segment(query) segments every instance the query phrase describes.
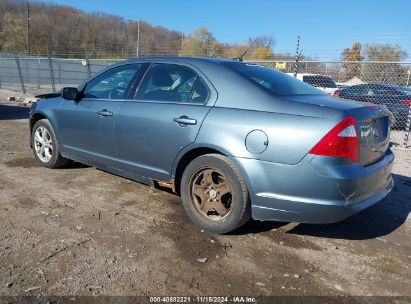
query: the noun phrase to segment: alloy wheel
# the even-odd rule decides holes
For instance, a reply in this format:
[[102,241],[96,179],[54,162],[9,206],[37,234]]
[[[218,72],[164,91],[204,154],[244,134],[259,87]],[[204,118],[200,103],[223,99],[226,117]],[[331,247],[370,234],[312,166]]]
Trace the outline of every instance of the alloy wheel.
[[191,199],[198,213],[212,221],[220,221],[229,214],[233,206],[234,196],[234,192],[229,181],[224,174],[213,168],[203,168],[194,173],[190,183],[191,195]]
[[36,154],[41,161],[45,163],[49,162],[53,155],[53,143],[52,138],[49,131],[45,127],[41,126],[36,129],[34,136],[34,149],[35,147]]

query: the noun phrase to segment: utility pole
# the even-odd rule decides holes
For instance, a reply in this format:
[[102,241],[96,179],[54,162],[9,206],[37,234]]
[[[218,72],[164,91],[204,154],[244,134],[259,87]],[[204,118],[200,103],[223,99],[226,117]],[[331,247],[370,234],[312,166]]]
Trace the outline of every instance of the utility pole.
[[140,19],[138,19],[138,29],[137,34],[136,49],[136,56],[138,59],[139,55],[139,51],[140,37]]
[[30,5],[29,0],[27,0],[26,5],[27,3],[27,42],[28,54],[30,57],[31,53],[30,36]]
[[297,77],[298,69],[298,64],[301,53],[300,50],[300,36],[297,36],[297,42],[296,53],[294,67],[294,77]]

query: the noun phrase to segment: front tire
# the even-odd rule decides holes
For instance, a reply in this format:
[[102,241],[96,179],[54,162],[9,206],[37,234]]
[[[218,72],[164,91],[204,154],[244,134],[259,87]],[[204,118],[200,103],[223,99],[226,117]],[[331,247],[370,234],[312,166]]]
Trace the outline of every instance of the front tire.
[[71,161],[61,156],[60,152],[59,147],[55,133],[50,123],[47,119],[43,119],[36,122],[32,130],[31,139],[32,146],[35,158],[40,165],[45,167],[52,168],[59,168],[65,166]]
[[194,159],[186,168],[183,174],[181,182],[181,196],[184,207],[190,219],[197,225],[204,229],[218,234],[222,234],[230,232],[245,224],[251,217],[249,196],[246,185],[235,163],[227,157],[219,154],[207,154]]

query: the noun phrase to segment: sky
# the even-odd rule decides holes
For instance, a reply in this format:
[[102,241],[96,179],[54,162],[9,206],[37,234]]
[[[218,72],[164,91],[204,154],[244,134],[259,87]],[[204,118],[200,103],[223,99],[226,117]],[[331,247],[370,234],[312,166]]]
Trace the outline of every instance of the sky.
[[276,41],[274,52],[295,52],[297,35],[301,36],[301,49],[303,54],[314,56],[326,60],[338,59],[343,49],[351,46],[354,42],[369,43],[381,43],[398,44],[409,53],[407,58],[411,60],[411,0],[343,0],[337,1],[327,0],[260,0],[256,1],[244,0],[134,0],[115,1],[111,0],[88,1],[80,0],[53,0],[54,3],[63,4],[75,7],[87,12],[93,12],[97,11],[122,16],[126,19],[134,20],[141,19],[153,25],[159,26],[189,34],[201,27],[205,27],[212,32],[219,41],[225,43],[246,43],[248,38],[260,35],[272,35]]

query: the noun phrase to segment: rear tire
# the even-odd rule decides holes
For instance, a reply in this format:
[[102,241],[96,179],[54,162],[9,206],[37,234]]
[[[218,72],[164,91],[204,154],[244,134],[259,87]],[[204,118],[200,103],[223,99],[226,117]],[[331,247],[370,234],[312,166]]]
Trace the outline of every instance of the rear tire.
[[183,204],[187,214],[192,221],[203,229],[218,234],[224,234],[233,231],[246,223],[251,218],[250,203],[249,196],[246,185],[235,163],[227,157],[219,154],[206,154],[195,159],[186,167],[181,180],[181,196]]
[[31,138],[31,142],[33,151],[35,158],[40,165],[49,168],[59,168],[64,166],[71,162],[70,160],[61,156],[58,142],[53,128],[50,123],[47,119],[43,119],[36,122],[32,130]]

